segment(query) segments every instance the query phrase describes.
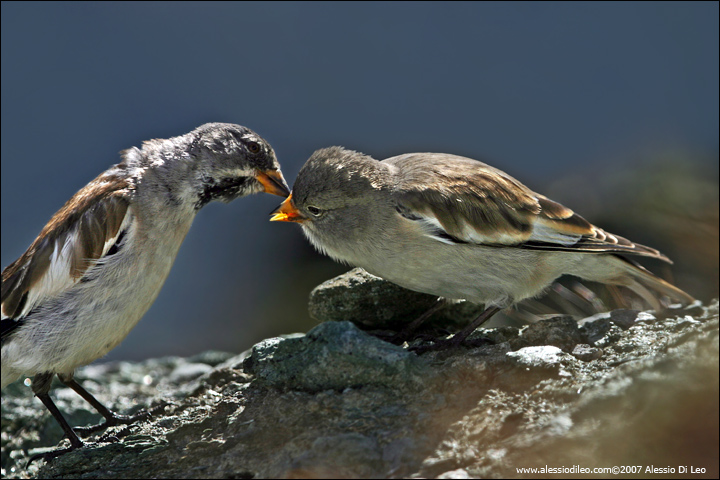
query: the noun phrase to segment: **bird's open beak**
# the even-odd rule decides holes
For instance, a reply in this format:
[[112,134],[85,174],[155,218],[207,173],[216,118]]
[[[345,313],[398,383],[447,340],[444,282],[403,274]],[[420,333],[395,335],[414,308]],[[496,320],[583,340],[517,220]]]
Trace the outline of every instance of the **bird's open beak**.
[[257,171],[256,178],[262,185],[265,192],[283,197],[289,196],[290,192],[288,186],[280,171],[269,170],[265,171]]
[[292,195],[290,194],[285,201],[283,201],[281,205],[271,213],[270,221],[302,222],[307,220],[294,205],[292,201]]

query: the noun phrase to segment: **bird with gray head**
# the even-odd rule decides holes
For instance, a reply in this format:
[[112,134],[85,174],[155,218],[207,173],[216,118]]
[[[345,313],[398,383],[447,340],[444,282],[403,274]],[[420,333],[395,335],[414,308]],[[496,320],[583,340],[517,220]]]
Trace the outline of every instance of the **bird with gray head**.
[[660,297],[666,296],[675,301],[692,302],[691,296],[623,256],[638,255],[669,262],[668,258],[656,250],[609,233],[593,225],[571,210],[531,190],[504,172],[476,160],[443,153],[410,153],[378,161],[369,156],[339,147],[317,150],[299,172],[291,194],[272,214],[271,221],[299,222],[305,235],[318,250],[339,261],[356,266],[408,289],[452,299],[464,299],[485,305],[485,311],[466,328],[448,341],[434,344],[436,349],[459,345],[472,331],[500,310],[528,298],[538,296],[561,275],[568,274],[592,281],[627,287],[657,309],[661,308]]
[[75,431],[87,433],[120,423],[129,423],[139,418],[118,415],[103,406],[73,378],[73,370],[104,355],[121,342],[153,303],[168,275],[183,240],[200,208],[214,200],[225,202],[261,191],[285,197],[289,192],[272,147],[256,133],[243,126],[210,122],[182,136],[146,141],[141,148],[132,148],[122,152],[122,161],[101,174],[78,192],[53,216],[24,254],[2,271],[2,388],[24,375],[34,375],[32,390],[58,421],[70,441],[70,447],[33,457],[49,459],[82,446],[82,442],[53,403],[49,391],[54,376],[78,393],[105,417],[104,424]]

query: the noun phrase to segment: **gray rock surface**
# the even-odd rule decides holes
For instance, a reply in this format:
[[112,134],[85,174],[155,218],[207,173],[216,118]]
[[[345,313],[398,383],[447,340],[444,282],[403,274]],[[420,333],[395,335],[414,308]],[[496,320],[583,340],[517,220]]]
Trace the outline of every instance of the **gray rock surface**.
[[[408,290],[371,274],[360,268],[356,268],[329,280],[316,287],[310,294],[309,311],[310,316],[320,322],[333,321],[349,321],[366,330],[399,329],[431,308],[436,302],[438,297]],[[482,312],[483,308],[469,302],[459,301],[447,306],[430,317],[427,322],[430,325],[440,325],[444,328],[454,329],[465,325]]]
[[[137,363],[114,363],[81,368],[77,375],[98,399],[123,413],[165,402],[169,403],[148,421],[128,427],[115,427],[91,438],[93,444],[47,463],[37,462],[25,469],[28,456],[56,446],[62,431],[22,382],[11,385],[2,395],[2,475],[9,478],[371,478],[578,477],[579,473],[520,473],[516,468],[567,467],[591,468],[642,467],[639,476],[655,478],[645,468],[676,468],[676,477],[714,478],[718,477],[718,300],[708,305],[670,311],[662,315],[631,311],[615,312],[578,323],[562,316],[521,328],[503,327],[474,333],[490,340],[482,346],[418,355],[369,335],[348,321],[324,322],[304,335],[296,334],[266,340],[237,356],[212,352],[188,359],[166,358]],[[51,393],[71,424],[84,425],[100,420],[74,392],[58,386]],[[698,474],[678,472],[680,466],[706,470]],[[592,473],[583,476],[608,477],[610,473]],[[357,300],[372,308],[374,300]],[[389,308],[379,317],[393,318]]]

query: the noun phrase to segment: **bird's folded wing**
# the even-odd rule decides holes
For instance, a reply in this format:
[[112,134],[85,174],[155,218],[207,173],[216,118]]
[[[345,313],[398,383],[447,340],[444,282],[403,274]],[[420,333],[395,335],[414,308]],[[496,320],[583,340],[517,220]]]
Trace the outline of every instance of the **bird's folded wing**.
[[431,238],[450,244],[473,244],[502,247],[507,246],[543,250],[626,253],[648,256],[671,262],[668,258],[654,249],[640,245],[596,227],[566,207],[532,191],[505,173],[479,162],[472,166],[465,162],[455,164],[451,162],[438,162],[411,170],[393,194],[398,213],[408,220],[417,222]]
[[2,305],[2,336],[14,328],[15,320],[22,318],[36,306],[45,300],[62,294],[78,282],[89,269],[105,256],[115,253],[132,216],[129,207],[130,186],[126,180],[115,176],[101,175],[73,196],[51,219],[34,242],[20,258],[3,270],[1,291]]

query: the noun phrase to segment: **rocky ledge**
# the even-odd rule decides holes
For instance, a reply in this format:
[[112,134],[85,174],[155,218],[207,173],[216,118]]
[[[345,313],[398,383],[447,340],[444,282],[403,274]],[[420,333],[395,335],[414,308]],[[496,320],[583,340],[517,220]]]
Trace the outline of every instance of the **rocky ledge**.
[[[479,330],[472,336],[485,339],[479,347],[417,354],[373,336],[355,326],[391,328],[415,318],[407,310],[422,311],[413,294],[373,278],[357,275],[343,278],[314,292],[310,307],[314,316],[327,320],[308,332],[268,339],[237,356],[212,352],[190,358],[166,358],[136,363],[111,363],[81,368],[76,375],[93,394],[115,410],[127,413],[162,404],[151,419],[129,427],[115,427],[90,439],[91,444],[47,463],[41,461],[24,468],[29,456],[54,447],[62,434],[52,418],[20,382],[7,388],[2,396],[2,475],[9,478],[363,478],[392,477],[429,478],[610,476],[610,471],[585,473],[578,469],[619,468],[639,476],[718,478],[718,301],[660,313],[620,310],[578,321],[563,315],[525,326]],[[52,394],[72,425],[85,425],[100,420],[84,402],[69,389],[58,386]],[[461,304],[442,314],[455,322],[476,307]],[[565,469],[547,473],[518,470],[545,467]],[[334,293],[346,296],[340,307]]]

